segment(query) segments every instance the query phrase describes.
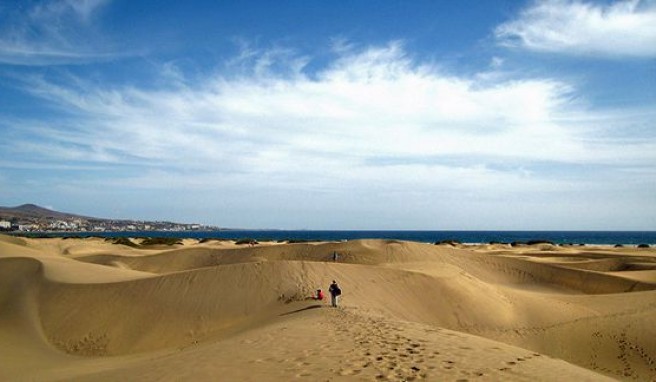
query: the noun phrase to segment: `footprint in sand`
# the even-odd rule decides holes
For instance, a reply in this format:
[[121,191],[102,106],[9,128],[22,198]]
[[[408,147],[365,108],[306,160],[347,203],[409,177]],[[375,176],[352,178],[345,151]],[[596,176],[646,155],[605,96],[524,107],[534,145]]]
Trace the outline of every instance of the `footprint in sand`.
[[387,363],[386,366],[388,370],[393,370],[397,368],[398,366],[397,362],[391,361]]
[[340,376],[350,376],[360,374],[361,370],[357,369],[341,369],[339,373]]

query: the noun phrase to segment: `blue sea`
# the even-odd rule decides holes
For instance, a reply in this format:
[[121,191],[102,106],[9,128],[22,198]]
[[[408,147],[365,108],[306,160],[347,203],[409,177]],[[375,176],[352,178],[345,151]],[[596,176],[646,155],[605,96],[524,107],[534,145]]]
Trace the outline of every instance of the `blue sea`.
[[90,236],[113,237],[168,237],[201,239],[206,238],[235,239],[252,238],[260,241],[303,240],[337,241],[361,239],[391,239],[432,243],[444,240],[456,240],[463,243],[516,242],[524,242],[532,240],[546,240],[560,244],[602,244],[606,245],[623,244],[631,245],[644,244],[656,245],[656,231],[422,231],[400,230],[396,231],[334,230],[220,230],[218,231],[146,231],[87,233],[62,233],[55,236],[79,236],[86,237]]

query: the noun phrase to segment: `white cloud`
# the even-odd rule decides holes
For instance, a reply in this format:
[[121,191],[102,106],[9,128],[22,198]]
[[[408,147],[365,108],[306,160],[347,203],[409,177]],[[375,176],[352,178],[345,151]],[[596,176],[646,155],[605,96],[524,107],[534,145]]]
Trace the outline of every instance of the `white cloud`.
[[[239,76],[209,75],[200,82],[192,81],[170,63],[161,66],[162,78],[171,84],[166,88],[110,87],[70,77],[58,83],[32,78],[25,89],[59,109],[63,117],[46,121],[14,121],[4,129],[14,137],[6,151],[19,160],[30,163],[96,165],[103,170],[103,179],[69,180],[67,184],[81,191],[99,187],[105,190],[155,190],[160,193],[205,191],[208,203],[243,203],[245,199],[264,208],[273,193],[290,205],[301,199],[310,206],[329,204],[373,211],[375,203],[396,203],[397,216],[408,192],[422,196],[416,200],[440,198],[432,209],[454,210],[457,200],[532,200],[538,195],[577,194],[602,188],[603,178],[579,180],[580,168],[612,165],[604,175],[629,188],[645,188],[654,176],[636,177],[626,169],[643,168],[650,174],[656,161],[656,138],[618,139],[617,129],[630,129],[632,125],[647,124],[654,112],[617,111],[603,113],[589,109],[571,84],[547,78],[510,79],[503,75],[456,76],[417,61],[408,55],[400,42],[388,46],[346,50],[324,68],[308,75],[295,55],[278,50],[273,54],[254,53],[249,57],[250,75],[241,70]],[[430,217],[419,202],[413,202],[426,223]],[[279,74],[263,67],[294,67]],[[305,222],[314,219],[310,210],[305,211]],[[291,216],[285,225],[294,227],[295,217]],[[259,66],[261,57],[269,62]]]
[[[132,87],[104,88],[79,80],[60,85],[42,80],[30,82],[29,91],[55,104],[78,119],[63,126],[40,127],[34,135],[47,137],[46,141],[72,144],[91,153],[115,153],[115,158],[136,156],[151,161],[167,161],[180,166],[193,166],[197,163],[232,161],[239,165],[264,169],[285,161],[285,168],[294,168],[297,155],[310,155],[320,161],[336,156],[362,160],[375,160],[382,157],[397,157],[415,160],[426,157],[457,156],[482,156],[536,161],[585,162],[601,160],[600,154],[586,143],[587,128],[594,123],[576,116],[589,114],[584,105],[573,101],[573,89],[569,84],[547,79],[500,80],[488,84],[441,73],[437,69],[412,62],[398,42],[385,47],[367,49],[342,56],[311,79],[297,70],[291,75],[277,75],[264,70],[259,59],[255,61],[254,76],[230,78],[217,75],[197,84],[184,84],[182,75],[176,76],[171,89],[147,90]],[[163,76],[170,76],[171,67],[167,64],[163,66]],[[292,58],[274,65],[298,62]],[[277,54],[264,54],[267,61]]]
[[92,22],[93,17],[109,0],[54,0],[37,2],[28,6],[7,8],[0,20],[0,63],[20,65],[42,65],[76,63],[107,59],[117,55],[97,49],[105,42],[97,32]]
[[502,45],[525,48],[529,50],[577,55],[593,55],[613,57],[622,56],[656,58],[656,2],[649,0],[620,0],[607,5],[577,0],[547,0],[534,2],[534,4],[521,12],[517,19],[505,23],[496,28],[495,35]]
[[[49,141],[61,141],[101,151],[137,155],[150,161],[171,160],[172,153],[184,153],[181,158],[171,162],[186,165],[231,159],[243,165],[265,168],[286,159],[294,163],[296,155],[311,152],[314,157],[322,160],[335,155],[362,160],[383,157],[420,158],[430,156],[469,155],[517,158],[532,160],[585,161],[590,152],[577,140],[576,131],[555,122],[561,115],[579,110],[580,106],[571,100],[571,85],[548,79],[509,80],[483,84],[473,80],[440,73],[437,69],[412,62],[398,42],[385,47],[367,49],[342,56],[311,79],[298,70],[283,76],[267,72],[257,59],[252,77],[227,78],[217,75],[200,84],[180,84],[181,76],[176,77],[173,89],[147,90],[130,87],[107,89],[80,81],[75,85],[59,85],[41,80],[30,83],[29,91],[58,105],[68,113],[83,118],[68,126],[65,132],[59,127],[37,133],[49,136]],[[171,66],[165,65],[163,71],[168,77]],[[276,55],[265,55],[266,61]]]
[[502,57],[493,57],[490,62],[490,67],[493,69],[498,69],[502,66],[503,66],[505,60]]
[[[34,6],[28,9],[27,14],[30,21],[37,23],[44,23],[50,21],[62,21],[72,17],[87,23],[92,14],[98,11],[98,9],[105,5],[110,0],[51,0],[47,1],[37,2]],[[56,26],[44,26],[51,28],[56,28]]]

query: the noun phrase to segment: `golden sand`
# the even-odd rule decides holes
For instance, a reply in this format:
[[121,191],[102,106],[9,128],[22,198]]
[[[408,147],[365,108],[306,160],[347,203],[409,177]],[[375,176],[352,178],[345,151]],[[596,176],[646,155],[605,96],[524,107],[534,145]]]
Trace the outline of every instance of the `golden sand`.
[[[656,380],[656,249],[544,246],[448,246],[386,240],[362,240],[340,243],[237,245],[233,242],[185,240],[181,245],[138,248],[112,244],[100,239],[26,239],[0,235],[0,380],[23,381],[182,381],[447,381],[484,380],[549,381]],[[337,310],[327,302],[306,299],[318,288],[326,289],[335,278],[344,292]],[[332,262],[332,252],[340,252],[339,262]]]

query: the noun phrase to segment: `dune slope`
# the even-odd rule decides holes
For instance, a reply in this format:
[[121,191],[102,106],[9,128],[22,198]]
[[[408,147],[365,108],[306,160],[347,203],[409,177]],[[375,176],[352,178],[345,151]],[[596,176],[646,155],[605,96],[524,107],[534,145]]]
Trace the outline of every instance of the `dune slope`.
[[[452,247],[393,241],[365,240],[340,243],[289,244],[240,247],[233,244],[186,241],[184,245],[156,248],[135,248],[107,243],[99,239],[19,239],[0,236],[0,355],[12,365],[0,371],[0,378],[16,380],[173,380],[188,379],[215,380],[219,375],[234,380],[288,380],[296,378],[334,380],[459,380],[478,377],[508,380],[601,380],[606,377],[630,380],[648,380],[656,377],[656,332],[650,324],[656,317],[656,258],[651,250],[616,249],[510,248]],[[325,302],[306,299],[318,288],[325,288],[336,278],[345,292],[339,309],[331,309]],[[333,250],[340,253],[339,262],[332,262]]]

